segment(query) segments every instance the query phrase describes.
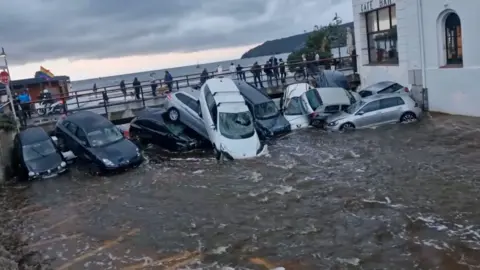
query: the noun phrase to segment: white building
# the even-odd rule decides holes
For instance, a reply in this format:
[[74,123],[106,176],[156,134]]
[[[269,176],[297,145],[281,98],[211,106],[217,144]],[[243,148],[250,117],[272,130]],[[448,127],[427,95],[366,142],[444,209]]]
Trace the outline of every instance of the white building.
[[480,37],[479,33],[480,23],[480,0],[352,0],[354,14],[355,34],[358,69],[363,86],[384,80],[393,80],[405,85],[411,85],[415,88],[426,88],[428,92],[428,106],[431,111],[443,112],[453,114],[476,116],[480,116],[480,88],[477,84],[480,80]]

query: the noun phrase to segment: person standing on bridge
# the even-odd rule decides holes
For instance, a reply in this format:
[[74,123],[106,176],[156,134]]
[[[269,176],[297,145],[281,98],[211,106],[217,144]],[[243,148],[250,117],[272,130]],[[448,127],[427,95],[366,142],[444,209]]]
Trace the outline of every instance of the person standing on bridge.
[[165,71],[164,81],[168,88],[168,91],[171,92],[172,92],[173,88],[172,86],[173,82],[173,78],[171,74],[170,75],[169,71]]
[[133,83],[133,85],[135,93],[135,97],[138,101],[140,98],[140,93],[142,89],[141,89],[142,87],[140,82],[137,77],[135,77]]
[[97,87],[95,82],[92,89],[95,95],[96,98],[97,96]]
[[31,100],[30,96],[27,90],[23,90],[25,91],[23,93],[19,95],[19,99],[22,110],[25,112],[29,119],[31,119],[31,107],[30,109],[31,103],[30,105]]
[[282,59],[281,57],[279,60],[279,68],[281,81],[284,85],[286,82],[286,68],[285,63]]
[[157,96],[156,93],[157,88],[158,84],[156,79],[154,77],[154,73],[152,73],[151,75],[150,73],[151,83],[152,96],[155,97]]
[[258,87],[259,84],[261,88],[264,88],[262,82],[261,75],[262,69],[258,62],[255,62],[251,68],[251,73],[253,74],[255,87],[259,88]]
[[209,74],[207,69],[205,68],[204,68],[200,76],[200,87],[208,80]]
[[274,57],[273,60],[273,65],[272,70],[273,68],[273,74],[275,78],[276,82],[277,87],[278,86],[279,72],[279,70],[277,58]]
[[122,79],[120,83],[120,89],[124,97],[124,101],[126,101],[127,93],[127,91],[125,83],[123,79]]

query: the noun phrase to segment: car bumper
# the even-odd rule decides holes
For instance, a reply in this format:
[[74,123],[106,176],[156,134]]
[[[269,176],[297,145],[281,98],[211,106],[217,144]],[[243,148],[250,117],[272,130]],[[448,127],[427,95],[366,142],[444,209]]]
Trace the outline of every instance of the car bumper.
[[104,171],[109,172],[114,172],[128,170],[128,169],[136,167],[143,163],[144,159],[141,155],[140,157],[135,158],[130,160],[130,161],[120,164],[114,167],[109,167],[105,166],[104,169]]
[[29,180],[46,179],[53,178],[66,172],[67,170],[67,168],[62,168],[60,169],[51,170],[44,172],[38,173],[38,174],[33,176],[29,176]]

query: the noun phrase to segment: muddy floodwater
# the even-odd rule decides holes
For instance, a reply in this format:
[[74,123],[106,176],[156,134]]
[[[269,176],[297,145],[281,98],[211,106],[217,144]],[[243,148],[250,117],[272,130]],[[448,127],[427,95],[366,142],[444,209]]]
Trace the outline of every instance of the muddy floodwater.
[[217,163],[211,153],[196,152],[180,155],[167,154],[151,145],[144,151],[147,161],[137,169],[110,177],[92,177],[77,168],[59,178],[12,186],[4,193],[17,223],[19,232],[27,243],[25,250],[39,250],[55,269],[269,269],[282,266],[288,269],[470,269],[480,268],[480,119],[437,115],[417,123],[397,125],[342,134],[328,133],[314,129],[300,130],[270,143],[267,156],[252,160]]

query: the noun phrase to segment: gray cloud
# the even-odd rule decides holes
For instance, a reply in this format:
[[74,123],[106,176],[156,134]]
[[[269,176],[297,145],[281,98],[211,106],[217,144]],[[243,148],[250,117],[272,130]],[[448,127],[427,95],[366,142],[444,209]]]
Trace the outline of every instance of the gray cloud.
[[82,0],[78,1],[54,0],[0,0],[0,45],[6,48],[11,64],[19,64],[59,58],[80,59],[94,59],[156,53],[196,51],[207,49],[260,43],[266,40],[294,34],[311,29],[316,24],[324,24],[332,18],[332,14],[325,14],[334,2],[340,4],[350,1],[344,0],[175,0]]

